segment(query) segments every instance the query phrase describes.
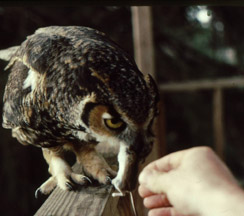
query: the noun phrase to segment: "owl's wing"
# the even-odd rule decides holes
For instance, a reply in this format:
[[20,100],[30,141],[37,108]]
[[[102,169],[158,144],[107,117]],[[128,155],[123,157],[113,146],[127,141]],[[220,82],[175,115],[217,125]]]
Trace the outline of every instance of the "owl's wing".
[[[4,58],[12,57],[6,69],[11,68],[11,71],[5,88],[3,114],[3,127],[8,128],[14,128],[20,126],[30,126],[31,120],[28,116],[34,113],[38,113],[43,107],[43,105],[47,105],[46,101],[51,100],[50,102],[56,103],[58,96],[62,96],[58,92],[65,88],[66,88],[65,83],[69,86],[73,84],[68,82],[73,78],[66,73],[73,67],[78,67],[77,63],[76,55],[73,51],[73,46],[72,39],[68,36],[72,34],[67,32],[61,27],[49,27],[41,29],[34,34],[30,36],[18,47],[14,49],[15,54],[13,55],[13,48],[7,52],[5,50]],[[67,76],[62,76],[65,72]],[[64,88],[60,88],[62,84]],[[52,113],[56,113],[54,109]],[[63,98],[59,98],[61,101]],[[35,116],[37,119],[38,115]]]
[[45,114],[46,118],[52,119],[58,121],[59,123],[70,122],[67,116],[70,110],[67,110],[67,106],[71,107],[75,105],[79,99],[86,96],[90,91],[89,87],[94,88],[93,83],[94,78],[86,67],[88,60],[88,50],[93,42],[101,40],[104,34],[92,29],[84,27],[62,27],[52,26],[37,30],[33,35],[27,37],[12,57],[7,67],[12,69],[5,89],[3,115],[3,127],[8,128],[14,128],[18,126],[24,126],[37,127],[42,120],[40,114]]

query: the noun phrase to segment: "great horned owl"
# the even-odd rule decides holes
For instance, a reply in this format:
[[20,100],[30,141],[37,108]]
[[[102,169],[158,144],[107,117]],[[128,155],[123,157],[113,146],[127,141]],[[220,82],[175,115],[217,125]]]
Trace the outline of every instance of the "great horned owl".
[[[51,26],[39,29],[24,41],[12,57],[7,67],[11,69],[5,91],[3,113],[3,127],[12,129],[12,136],[24,145],[31,144],[42,148],[44,157],[49,165],[50,178],[39,187],[38,191],[45,194],[50,193],[57,185],[64,190],[72,190],[75,184],[84,184],[88,178],[92,178],[103,184],[112,183],[122,196],[126,190],[132,190],[135,185],[132,180],[137,175],[136,170],[138,163],[148,155],[151,150],[153,142],[152,124],[157,112],[158,93],[157,88],[150,75],[144,76],[138,69],[133,59],[115,43],[106,37],[105,34],[91,28],[74,26],[66,27]],[[94,146],[103,141],[108,145],[119,146],[118,160],[119,166],[117,175],[97,152]],[[70,150],[75,153],[77,161],[82,166],[84,173],[80,174],[74,173],[69,165],[64,159],[63,154],[65,150]],[[112,181],[109,177],[114,177]]]

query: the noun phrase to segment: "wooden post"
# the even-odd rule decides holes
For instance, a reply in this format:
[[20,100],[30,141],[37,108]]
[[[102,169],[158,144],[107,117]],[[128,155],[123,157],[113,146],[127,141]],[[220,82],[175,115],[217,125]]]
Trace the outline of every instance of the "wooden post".
[[[132,17],[133,34],[134,48],[134,53],[135,59],[139,69],[145,74],[151,74],[156,81],[155,68],[154,56],[153,29],[152,12],[151,7],[147,6],[141,6],[139,7],[131,7]],[[165,137],[159,136],[158,137],[157,143],[155,143],[154,147],[145,164],[162,156],[161,152],[165,152]],[[161,125],[165,125],[163,123],[164,118],[163,116],[163,112],[161,112],[160,120],[157,121],[155,130],[157,135],[161,134],[165,134],[164,127],[160,128]],[[162,109],[161,105],[158,109]]]
[[131,7],[132,17],[133,36],[134,46],[134,52],[135,60],[137,64],[139,69],[145,74],[150,74],[155,78],[154,52],[153,40],[152,23],[152,14],[151,7],[147,6],[142,6],[138,7]]
[[225,143],[224,137],[223,110],[223,95],[222,91],[224,91],[220,88],[216,88],[213,93],[213,121],[214,139],[215,149],[218,155],[223,159],[224,159],[224,141]]
[[[152,16],[152,12],[151,7],[145,6],[141,7],[131,7],[132,17],[133,36],[134,46],[134,52],[135,60],[137,64],[139,69],[141,70],[143,74],[151,74],[156,81],[154,58],[154,52],[153,35]],[[152,161],[162,156],[162,152],[165,152],[165,137],[158,135],[165,134],[163,124],[164,119],[162,111],[161,113],[160,120],[155,123],[156,127],[155,129],[157,137],[157,140],[150,155],[147,158],[145,162],[139,169],[139,172],[147,164]],[[134,194],[136,207],[138,212],[139,216],[147,215],[147,211],[143,205],[142,200],[135,190]],[[161,106],[158,108],[160,109],[163,107]]]

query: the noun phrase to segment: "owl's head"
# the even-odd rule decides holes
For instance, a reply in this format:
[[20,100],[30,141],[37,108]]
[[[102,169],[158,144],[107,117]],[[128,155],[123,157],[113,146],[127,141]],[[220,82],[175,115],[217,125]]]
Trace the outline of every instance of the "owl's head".
[[[117,189],[129,189],[134,187],[133,178],[136,179],[136,170],[138,166],[138,162],[144,159],[151,152],[154,136],[152,132],[153,122],[157,114],[157,106],[159,98],[157,86],[150,75],[145,76],[140,72],[132,58],[116,44],[104,35],[96,31],[91,31],[88,36],[80,35],[81,39],[77,40],[76,51],[73,55],[72,60],[80,66],[72,67],[73,74],[76,79],[70,78],[73,83],[71,91],[73,95],[80,94],[82,99],[81,101],[82,113],[78,118],[82,120],[82,124],[88,133],[99,142],[105,142],[111,145],[117,145],[121,147],[118,155],[119,167],[118,176],[112,181]],[[86,92],[86,100],[82,95]],[[76,56],[82,56],[81,60]],[[81,88],[81,93],[78,92]]]
[[153,127],[154,120],[157,115],[158,95],[158,91],[155,83],[150,75],[144,76],[134,65],[127,70],[118,68],[109,74],[104,74],[92,68],[92,75],[96,81],[96,91],[94,91],[95,96],[93,98],[90,102],[86,103],[82,117],[83,121],[87,126],[94,137],[100,142],[105,142],[111,145],[120,145],[120,150],[118,158],[119,164],[119,171],[116,180],[117,188],[128,189],[130,190],[134,188],[136,184],[138,163],[143,160],[150,152],[152,148],[154,140]]
[[131,84],[130,88],[127,88],[122,85],[123,81],[128,82],[127,80],[120,80],[117,84],[118,89],[110,89],[111,93],[109,96],[109,100],[104,103],[92,96],[92,102],[90,101],[85,105],[82,119],[89,129],[89,130],[96,139],[101,142],[109,142],[114,145],[123,143],[127,148],[127,152],[135,154],[138,160],[144,160],[146,156],[150,153],[154,139],[153,126],[154,120],[158,113],[157,104],[158,106],[158,93],[156,85],[150,75],[144,77],[143,74],[137,77],[137,81],[140,81],[140,84]]

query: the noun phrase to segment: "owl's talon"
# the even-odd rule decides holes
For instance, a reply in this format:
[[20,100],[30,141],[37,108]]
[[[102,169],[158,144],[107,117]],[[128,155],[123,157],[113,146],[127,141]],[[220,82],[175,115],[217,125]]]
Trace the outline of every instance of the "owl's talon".
[[38,199],[38,194],[41,193],[41,188],[40,187],[36,189],[38,190],[35,191],[35,198]]
[[47,195],[51,193],[57,185],[57,183],[56,179],[52,176],[47,180],[38,188],[37,189],[35,192],[35,198],[38,198],[39,194],[42,194]]
[[108,176],[106,178],[106,184],[109,185],[112,183],[112,179]]
[[66,182],[65,185],[69,191],[75,190],[74,189],[74,187],[72,183],[70,182]]
[[39,195],[48,195],[42,192],[42,188],[40,187],[36,189],[35,194],[35,198],[38,199],[39,197]]
[[88,183],[92,184],[92,182],[87,176],[83,176],[85,177],[81,177],[87,181],[85,182],[90,182]]
[[88,177],[81,174],[79,174],[72,172],[70,175],[70,177],[71,181],[78,185],[85,185],[89,182],[90,183],[92,183],[90,179]]

